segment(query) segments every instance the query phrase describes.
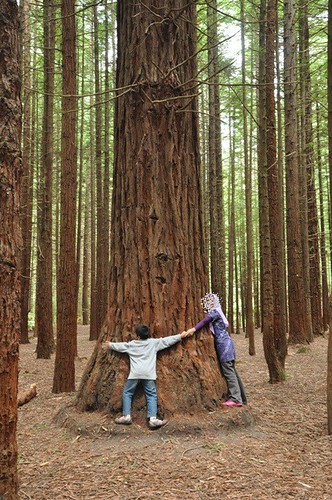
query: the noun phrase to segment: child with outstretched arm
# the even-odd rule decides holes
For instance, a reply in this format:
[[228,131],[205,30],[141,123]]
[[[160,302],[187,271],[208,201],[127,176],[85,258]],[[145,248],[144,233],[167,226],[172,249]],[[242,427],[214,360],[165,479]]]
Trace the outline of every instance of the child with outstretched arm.
[[130,372],[123,391],[123,415],[115,419],[115,423],[120,424],[128,425],[132,424],[131,413],[132,398],[139,383],[143,386],[147,402],[147,414],[149,421],[149,428],[154,429],[166,425],[167,420],[157,418],[156,363],[157,357],[157,353],[161,350],[168,348],[177,343],[186,337],[191,336],[194,332],[185,331],[180,334],[159,338],[151,338],[148,326],[143,324],[136,327],[136,333],[139,339],[126,342],[106,342],[102,347],[107,351],[111,350],[128,354],[130,361]]
[[204,310],[208,315],[195,325],[196,326],[186,331],[191,334],[208,325],[214,337],[215,348],[221,371],[226,381],[228,389],[228,395],[227,400],[222,405],[232,407],[239,407],[248,403],[243,384],[235,366],[236,355],[233,341],[227,330],[228,322],[222,310],[218,295],[211,293],[207,293],[202,299],[202,305]]

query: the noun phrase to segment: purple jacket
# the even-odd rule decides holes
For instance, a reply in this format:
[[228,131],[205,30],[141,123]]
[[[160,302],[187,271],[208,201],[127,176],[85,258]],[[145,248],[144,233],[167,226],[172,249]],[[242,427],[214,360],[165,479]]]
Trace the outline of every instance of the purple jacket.
[[215,348],[220,362],[232,361],[236,359],[235,347],[233,341],[228,332],[219,312],[213,309],[208,312],[208,315],[198,323],[194,327],[196,331],[208,325],[209,324],[212,332],[214,336]]

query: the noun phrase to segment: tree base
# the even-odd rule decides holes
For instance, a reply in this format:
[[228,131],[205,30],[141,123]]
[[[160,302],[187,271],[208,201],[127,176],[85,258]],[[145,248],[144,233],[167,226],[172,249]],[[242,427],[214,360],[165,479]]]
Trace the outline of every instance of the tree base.
[[56,424],[64,428],[79,439],[81,436],[94,438],[99,437],[105,437],[113,439],[122,438],[126,436],[129,438],[139,436],[144,437],[144,435],[159,433],[164,436],[183,436],[198,435],[210,432],[224,434],[241,429],[254,426],[257,419],[249,406],[245,406],[237,408],[219,408],[213,412],[204,411],[194,414],[178,415],[174,415],[169,418],[169,423],[164,427],[157,430],[153,430],[149,429],[145,408],[140,411],[132,414],[133,424],[129,426],[114,424],[114,417],[120,415],[111,415],[108,413],[96,411],[92,412],[79,412],[75,406],[71,405],[60,409],[53,419]]

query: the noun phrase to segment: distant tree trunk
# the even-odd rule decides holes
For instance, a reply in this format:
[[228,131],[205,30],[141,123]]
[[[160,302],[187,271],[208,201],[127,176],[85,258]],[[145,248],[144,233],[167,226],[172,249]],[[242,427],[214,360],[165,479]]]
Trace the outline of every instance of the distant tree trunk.
[[273,339],[271,339],[277,359],[273,362],[273,366],[276,368],[271,377],[274,383],[285,380],[285,361],[287,349],[286,333],[284,319],[281,315],[281,307],[284,285],[283,281],[282,262],[283,256],[280,224],[282,219],[281,208],[279,204],[279,180],[276,149],[276,129],[275,106],[275,73],[274,69],[275,63],[275,40],[276,18],[276,0],[267,0],[266,48],[266,151],[269,212],[270,237],[273,292]]
[[[203,237],[197,112],[186,113],[187,107],[195,111],[197,107],[197,90],[194,84],[196,72],[196,25],[195,4],[184,0],[168,0],[157,8],[153,0],[148,0],[144,3],[117,2],[118,43],[117,88],[129,90],[119,92],[115,110],[115,160],[113,190],[111,244],[111,264],[108,321],[84,373],[78,395],[78,408],[106,408],[112,411],[120,409],[123,384],[127,374],[127,361],[120,356],[114,356],[111,363],[102,353],[99,343],[107,338],[127,340],[133,337],[136,323],[147,323],[151,328],[152,336],[163,336],[182,331],[184,327],[195,323],[202,314],[199,309],[200,299],[207,286],[207,269]],[[158,362],[159,404],[161,413],[187,411],[194,404],[195,409],[215,406],[225,386],[219,375],[211,337],[206,336],[203,343],[197,337],[161,355]]]
[[320,116],[320,110],[317,103],[316,116],[317,124],[316,128],[317,132],[316,136],[317,142],[317,161],[319,184],[320,215],[320,227],[321,231],[320,238],[321,258],[322,274],[322,296],[323,318],[323,324],[324,332],[328,330],[329,321],[328,288],[328,275],[327,270],[326,247],[325,222],[324,209],[324,192],[322,176],[323,167],[322,163],[321,146],[320,133],[321,135]]
[[[103,268],[102,285],[103,301],[105,308],[102,314],[102,320],[104,321],[107,311],[108,284],[109,278],[109,255],[110,247],[109,243],[110,237],[110,129],[110,104],[109,100],[110,96],[109,92],[110,87],[109,42],[109,9],[107,0],[105,0],[105,85],[105,102],[104,119],[105,127],[104,150],[104,164],[103,187],[103,218],[103,240],[102,244],[103,252],[103,260],[104,264]],[[115,29],[113,25],[113,31]]]
[[77,340],[77,325],[76,266],[76,242],[75,237],[76,215],[76,167],[77,159],[76,136],[77,105],[76,72],[76,39],[75,16],[75,0],[63,0],[61,6],[62,30],[63,78],[61,156],[61,206],[59,267],[57,289],[57,340],[53,389],[54,393],[75,391],[75,360]]
[[305,0],[301,0],[299,5],[300,21],[299,19],[301,48],[300,67],[301,80],[303,88],[303,108],[304,112],[303,121],[305,143],[303,147],[305,158],[307,190],[308,200],[308,233],[309,255],[310,291],[312,330],[314,335],[319,335],[323,334],[321,285],[320,280],[321,275],[320,270],[320,263],[318,233],[318,220],[316,194],[314,175],[314,157],[313,136],[311,82],[310,69],[308,11],[308,2]]
[[100,69],[99,40],[98,21],[97,6],[95,3],[94,8],[94,56],[96,105],[95,110],[96,114],[95,125],[95,154],[96,176],[96,191],[97,213],[97,228],[96,251],[96,284],[92,291],[96,294],[95,305],[95,309],[91,315],[91,320],[90,329],[92,338],[98,338],[106,312],[106,305],[103,293],[103,279],[105,268],[103,245],[104,241],[103,199],[102,174],[102,107],[100,93]]
[[282,108],[282,98],[281,94],[282,86],[281,80],[279,40],[279,27],[278,2],[275,2],[275,13],[276,21],[275,25],[276,29],[275,38],[276,77],[277,87],[277,96],[276,100],[277,108],[277,156],[279,183],[278,184],[278,195],[280,211],[280,219],[279,223],[280,235],[280,240],[282,243],[282,256],[280,264],[280,271],[282,274],[282,279],[283,289],[281,293],[280,313],[282,325],[282,329],[286,332],[288,332],[288,319],[287,296],[286,264],[285,239],[285,232],[284,209],[285,209],[284,196],[285,191],[284,186],[284,164],[283,131]]
[[37,90],[37,42],[37,23],[35,19],[33,28],[32,67],[32,76],[31,117],[31,135],[30,139],[31,151],[31,174],[32,176],[30,185],[31,195],[29,195],[33,204],[31,207],[31,243],[30,272],[29,308],[30,311],[34,306],[32,297],[35,297],[36,271],[36,241],[37,237],[32,218],[34,212],[36,211],[35,206],[35,199],[37,198],[35,184],[38,184],[39,173],[38,175],[40,158],[39,153],[39,141],[37,140],[38,120],[38,114],[39,102]]
[[306,127],[305,110],[306,92],[304,64],[303,62],[304,54],[303,34],[304,34],[302,9],[303,5],[299,9],[299,72],[300,76],[299,85],[299,93],[300,97],[299,102],[300,106],[299,115],[299,124],[298,131],[299,135],[298,148],[299,153],[298,157],[299,170],[300,214],[301,230],[302,248],[303,276],[306,310],[305,314],[307,319],[308,338],[309,342],[313,340],[311,305],[310,264],[309,245],[308,230],[309,226],[308,217],[308,166],[310,159],[307,154],[306,141]]
[[247,297],[246,288],[246,256],[245,245],[243,241],[242,235],[245,234],[245,229],[242,220],[239,229],[241,237],[238,238],[239,256],[239,274],[240,280],[241,286],[240,284],[241,310],[242,328],[245,333],[245,337],[247,338],[246,327],[246,295]]
[[258,161],[259,195],[260,233],[261,255],[261,278],[262,300],[262,321],[263,343],[264,353],[269,372],[269,380],[271,384],[280,381],[280,366],[276,349],[274,335],[274,299],[271,238],[270,211],[268,181],[268,161],[267,152],[268,148],[267,141],[267,124],[269,120],[267,116],[267,99],[269,95],[263,83],[267,82],[268,73],[268,69],[266,65],[267,49],[267,32],[266,17],[267,9],[266,0],[261,0],[260,8],[259,77],[260,86],[258,93],[258,117],[259,121],[258,134]]
[[240,291],[239,274],[238,267],[237,236],[236,227],[235,225],[234,240],[234,256],[235,270],[234,268],[235,276],[235,283],[236,305],[236,312],[235,331],[236,335],[241,333],[241,329],[240,324],[241,324],[240,315]]
[[23,159],[24,173],[22,179],[21,202],[21,217],[23,246],[22,251],[22,267],[21,288],[22,298],[21,321],[20,343],[24,344],[29,343],[28,328],[29,299],[30,293],[31,244],[32,230],[32,195],[33,173],[33,163],[31,160],[31,144],[30,140],[31,132],[31,59],[30,52],[31,48],[30,21],[30,7],[29,0],[24,0],[21,4],[21,24],[23,31],[23,48],[22,53],[24,54],[23,65],[23,152],[22,150]]
[[18,357],[21,310],[20,250],[22,245],[21,236],[20,213],[20,188],[22,172],[22,161],[20,149],[21,137],[20,69],[19,52],[19,23],[18,10],[16,2],[5,0],[0,0],[0,45],[1,49],[0,68],[0,94],[1,98],[0,115],[1,134],[0,139],[0,282],[0,404],[0,498],[14,500],[18,499],[17,450],[16,432],[17,420],[18,368]]
[[89,226],[89,222],[90,214],[89,210],[90,204],[89,205],[90,195],[90,182],[86,187],[85,201],[84,210],[84,220],[83,261],[82,291],[82,321],[83,325],[89,325]]
[[38,200],[38,224],[37,257],[36,306],[36,326],[35,331],[37,335],[37,358],[49,359],[54,348],[53,330],[52,283],[52,199],[53,155],[53,112],[55,37],[55,11],[51,0],[44,0],[43,20],[44,28],[44,100],[42,142],[42,153]]
[[243,142],[245,169],[246,216],[246,268],[247,272],[246,277],[246,336],[249,340],[249,355],[255,355],[254,323],[253,316],[253,238],[252,215],[252,189],[251,166],[248,157],[248,138],[247,115],[246,100],[247,102],[246,91],[246,71],[245,48],[245,25],[244,0],[241,0],[241,35],[242,69],[242,96],[243,104],[242,108],[243,112]]
[[217,88],[218,76],[216,72],[218,56],[217,44],[217,29],[216,0],[211,0],[207,4],[208,68],[208,73],[209,85],[208,89],[209,95],[209,153],[208,157],[209,165],[209,210],[210,232],[210,259],[211,289],[214,293],[218,293],[222,302],[225,298],[221,296],[222,292],[221,287],[221,263],[220,256],[221,236],[219,222],[220,198],[220,181],[218,171],[221,167],[218,155],[217,146],[217,134],[219,129],[217,123],[217,118],[221,115],[217,108],[219,102],[217,95]]
[[[84,99],[81,99],[80,114],[80,122],[79,126],[80,130],[79,151],[79,161],[78,184],[78,200],[77,223],[76,264],[77,262],[77,295],[78,311],[77,315],[80,319],[83,315],[83,311],[80,310],[82,303],[79,299],[80,297],[81,262],[82,248],[82,243],[83,207],[83,177],[85,177],[83,173],[84,155]],[[82,37],[81,54],[81,95],[84,95],[85,91],[85,60],[86,56],[85,47],[85,36]],[[82,31],[85,32],[85,14],[83,10],[82,15]],[[82,288],[83,290],[83,283]]]
[[228,255],[228,274],[229,280],[228,301],[228,305],[227,309],[229,325],[229,332],[234,333],[234,264],[235,222],[235,161],[234,140],[235,132],[232,128],[232,124],[231,115],[229,115],[229,145],[230,167],[230,185],[229,194],[230,200],[229,207],[230,205],[229,214],[229,232]]
[[260,286],[259,265],[259,261],[260,259],[259,254],[259,250],[258,245],[256,245],[255,258],[255,263],[254,270],[255,274],[254,279],[254,292],[255,314],[255,327],[259,329],[261,326],[261,320],[260,299],[261,299],[260,294]]
[[[327,371],[327,403],[328,425],[328,434],[332,436],[332,322],[330,322],[329,329],[328,348]],[[332,294],[330,297],[329,309],[329,313],[330,319],[332,316]],[[332,11],[329,7],[329,16]],[[329,34],[330,33],[332,34],[330,30]]]
[[330,268],[331,276],[332,281],[332,0],[329,0],[328,7],[328,129],[329,151],[329,161],[328,159],[329,167],[329,201],[330,199],[329,208],[330,234],[330,256],[331,264]]
[[[332,196],[332,0],[329,0],[328,5],[328,126],[329,148],[329,164],[330,198],[330,206],[329,211],[330,215],[330,219],[332,222],[332,202],[331,204]],[[332,436],[332,320],[330,319],[329,331],[328,350],[327,373],[327,402],[328,424],[328,434]],[[329,312],[329,317],[332,318],[332,295],[330,295]]]
[[[91,263],[90,280],[90,331],[89,340],[95,340],[98,338],[98,334],[96,326],[96,311],[97,305],[96,282],[96,191],[95,144],[95,125],[94,121],[95,119],[93,109],[93,98],[91,95],[90,100],[90,106],[91,110],[90,117],[90,135],[91,139],[90,144],[90,201],[91,199],[90,208],[90,232],[91,244],[90,259]],[[92,61],[90,63],[90,71],[91,79],[94,72]],[[91,39],[90,50],[93,51],[93,43]]]
[[296,47],[295,24],[295,0],[285,0],[284,7],[284,27],[285,93],[285,147],[286,169],[286,194],[287,228],[288,272],[289,327],[289,343],[305,343],[309,341],[308,334],[304,289],[301,242],[300,227],[299,188],[297,132],[297,106],[296,83]]

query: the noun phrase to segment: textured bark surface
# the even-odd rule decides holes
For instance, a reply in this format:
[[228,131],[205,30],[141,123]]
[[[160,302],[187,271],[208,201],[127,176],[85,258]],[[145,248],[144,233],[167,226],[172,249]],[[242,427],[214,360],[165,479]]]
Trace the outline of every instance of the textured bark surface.
[[309,43],[308,2],[301,0],[299,7],[300,19],[299,23],[300,27],[300,70],[303,102],[302,105],[303,112],[302,125],[304,129],[304,134],[303,154],[305,158],[304,164],[306,169],[307,197],[308,219],[308,226],[307,230],[309,261],[310,293],[310,301],[312,328],[312,333],[315,335],[323,334],[322,302],[321,279],[319,245],[319,231],[315,182],[314,161],[314,145],[312,107],[312,98],[311,85]]
[[[267,126],[268,120],[267,113],[268,109],[267,104],[267,94],[265,85],[261,85],[259,89],[258,100],[259,117],[258,158],[259,203],[260,227],[261,274],[262,316],[262,322],[263,344],[265,358],[268,366],[269,374],[269,381],[272,383],[277,381],[279,377],[279,364],[274,343],[274,300],[272,267],[270,230],[268,178],[267,157]],[[266,66],[266,55],[267,44],[266,29],[267,27],[265,22],[267,9],[267,5],[265,0],[261,0],[260,5],[260,20],[261,20],[259,37],[260,43],[259,72],[259,83],[266,83],[268,74]]]
[[[108,317],[100,339],[125,340],[135,338],[134,330],[136,325],[143,322],[150,326],[153,337],[164,336],[179,332],[195,323],[201,317],[200,298],[207,288],[207,272],[203,241],[198,134],[196,89],[192,81],[196,73],[195,5],[184,0],[168,1],[157,7],[151,0],[144,3],[118,2],[118,51],[117,86],[120,90],[116,105],[115,160],[113,188],[110,283]],[[158,364],[158,390],[160,411],[175,412],[214,406],[225,388],[217,366],[211,336],[205,332],[160,354]],[[117,355],[107,359],[102,353],[98,342],[84,375],[78,396],[78,407],[83,408],[97,408],[120,409],[123,384],[128,373],[126,356]]]
[[33,180],[33,163],[31,160],[31,144],[30,140],[31,134],[31,59],[30,51],[31,49],[30,18],[30,0],[24,0],[20,2],[21,8],[21,16],[20,20],[22,28],[22,48],[23,58],[22,67],[23,77],[22,93],[23,117],[22,158],[24,169],[22,177],[21,196],[21,220],[23,247],[22,250],[22,265],[21,288],[22,295],[21,306],[21,320],[20,343],[29,343],[28,330],[28,317],[29,309],[31,254],[32,226]]
[[53,110],[55,39],[55,11],[49,0],[45,0],[43,12],[44,46],[44,99],[42,141],[42,154],[40,172],[38,211],[37,279],[36,286],[36,324],[35,331],[38,337],[37,350],[37,358],[49,359],[54,349],[53,326],[52,287],[52,199],[53,155]]
[[295,22],[295,0],[286,0],[284,4],[284,16],[285,20],[284,39],[285,81],[285,144],[286,166],[286,206],[288,273],[289,320],[289,343],[303,343],[308,342],[308,332],[305,302],[300,227],[299,188],[297,119],[296,68],[296,49]]
[[75,18],[75,5],[73,0],[64,0],[61,5],[62,27],[63,79],[62,119],[61,156],[61,201],[60,244],[59,265],[57,285],[57,340],[53,392],[72,392],[75,388],[75,365],[77,325],[76,321],[77,313],[77,295],[76,278],[77,274],[76,261],[76,242],[75,237],[76,227],[76,163],[77,159],[76,138],[77,103],[76,76],[76,41]]
[[276,4],[275,0],[268,0],[267,5],[266,46],[266,144],[268,196],[271,256],[273,292],[273,339],[270,339],[274,346],[273,354],[277,357],[273,364],[277,369],[273,374],[273,381],[281,381],[285,379],[285,361],[287,350],[285,322],[281,314],[281,309],[282,291],[284,286],[282,268],[282,261],[283,257],[280,225],[282,217],[278,194],[279,187],[278,186],[279,181],[276,151],[276,128],[274,75],[275,53]]
[[18,12],[16,2],[0,0],[0,165],[0,323],[0,498],[17,499],[17,449],[16,436],[17,414],[18,364],[18,348],[21,310],[20,295],[20,265],[19,252],[21,248],[20,208],[20,180],[22,172],[22,166],[20,148],[21,130],[20,77],[18,38],[19,34]]
[[241,37],[242,59],[241,69],[243,86],[242,90],[243,114],[243,144],[244,152],[245,174],[245,184],[246,212],[245,216],[246,222],[246,304],[245,313],[246,311],[245,326],[246,335],[249,340],[249,355],[255,355],[254,323],[253,312],[253,233],[252,210],[252,182],[251,165],[249,161],[248,150],[248,137],[247,114],[247,104],[246,106],[247,95],[245,83],[246,82],[245,53],[245,21],[244,0],[241,0]]

